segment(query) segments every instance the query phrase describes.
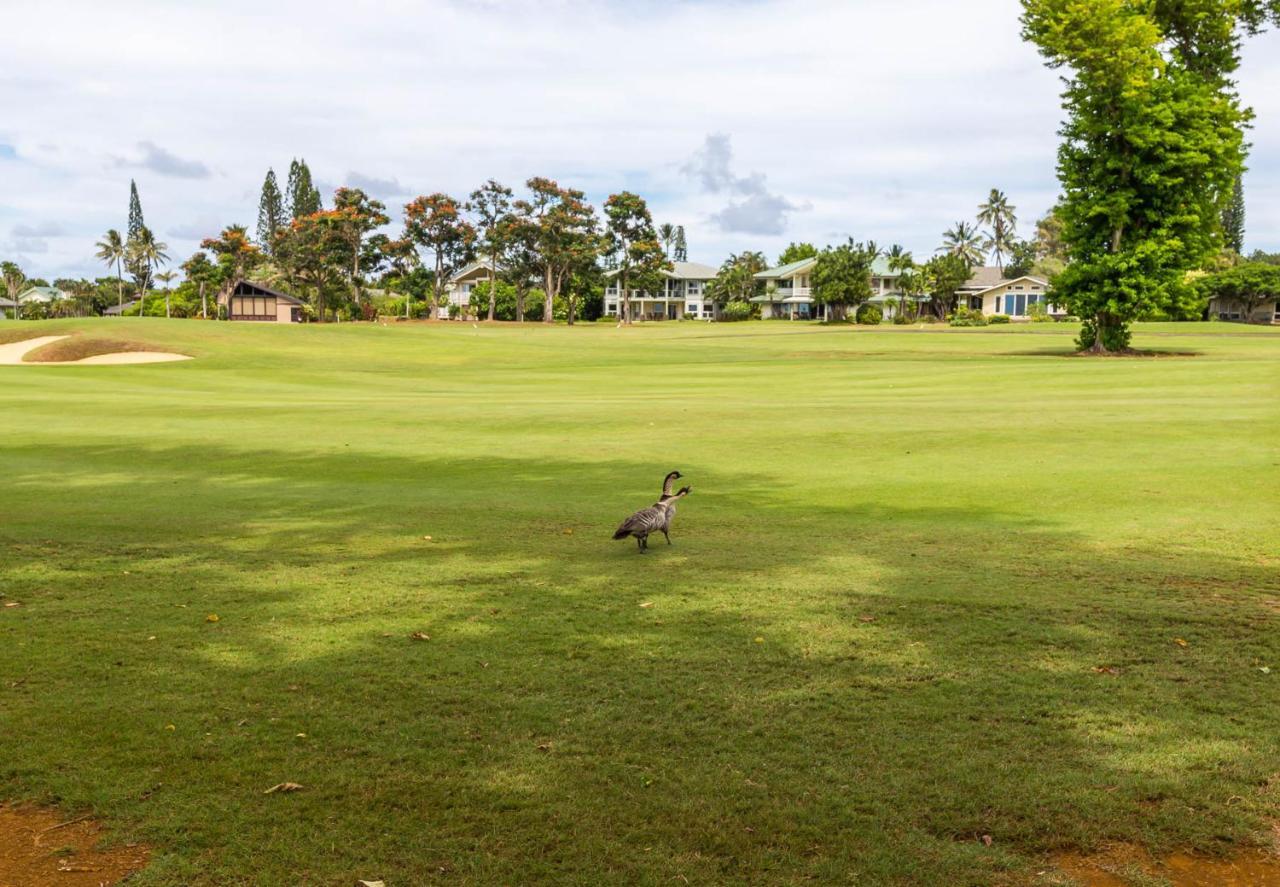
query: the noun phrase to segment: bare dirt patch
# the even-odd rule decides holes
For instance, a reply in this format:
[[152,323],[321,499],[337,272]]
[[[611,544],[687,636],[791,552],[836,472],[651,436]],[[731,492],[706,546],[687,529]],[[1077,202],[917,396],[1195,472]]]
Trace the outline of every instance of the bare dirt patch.
[[1054,858],[1055,867],[1083,887],[1135,887],[1158,884],[1174,887],[1280,887],[1280,856],[1263,849],[1250,849],[1227,859],[1197,856],[1186,853],[1176,853],[1164,859],[1155,859],[1144,851],[1131,845],[1115,845],[1100,853],[1089,855],[1074,853],[1060,854]]
[[66,887],[104,887],[118,883],[147,864],[150,851],[146,846],[138,844],[98,847],[102,826],[90,817],[65,817],[56,810],[22,806],[14,807],[0,804],[0,885],[6,887],[43,887],[48,884]]

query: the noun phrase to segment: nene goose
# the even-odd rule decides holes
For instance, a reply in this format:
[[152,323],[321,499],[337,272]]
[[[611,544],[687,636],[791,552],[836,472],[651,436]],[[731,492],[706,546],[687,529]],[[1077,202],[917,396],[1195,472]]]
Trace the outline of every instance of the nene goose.
[[614,533],[614,540],[635,536],[639,553],[644,553],[647,549],[647,538],[653,532],[662,532],[670,545],[669,531],[677,500],[691,493],[691,487],[687,486],[674,493],[671,492],[673,481],[682,476],[677,472],[671,472],[664,481],[662,497],[653,505],[636,512],[624,521]]

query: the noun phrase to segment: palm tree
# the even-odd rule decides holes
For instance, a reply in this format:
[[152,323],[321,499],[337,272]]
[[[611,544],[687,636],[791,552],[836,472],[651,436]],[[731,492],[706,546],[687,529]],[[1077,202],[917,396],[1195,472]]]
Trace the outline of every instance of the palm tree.
[[18,265],[12,262],[5,262],[0,265],[0,271],[9,299],[14,303],[14,320],[21,320],[21,305],[18,297],[22,292],[27,279],[25,274]]
[[914,261],[912,253],[899,244],[893,244],[884,254],[890,270],[898,271],[900,272],[914,266]]
[[170,284],[178,275],[173,271],[166,271],[155,274],[155,278],[165,285],[165,314],[166,318],[171,318],[170,303]]
[[961,256],[972,266],[981,265],[986,252],[983,245],[983,239],[976,227],[964,221],[958,221],[953,228],[944,232],[944,244],[937,251]]
[[677,233],[674,225],[668,223],[664,223],[658,227],[657,231],[659,238],[663,244],[664,254],[669,257],[672,244],[675,242]]
[[152,231],[144,226],[135,238],[130,240],[128,246],[128,260],[138,285],[139,305],[139,317],[144,316],[145,296],[154,268],[161,267],[167,263],[169,257],[166,253],[167,245],[156,240]]
[[1016,225],[1016,207],[1009,205],[1006,195],[998,189],[992,188],[987,201],[979,205],[977,219],[979,223],[988,225],[990,229],[983,246],[994,254],[997,266],[1003,268],[1003,256],[1010,252],[1015,241]]
[[122,264],[127,256],[126,244],[117,229],[109,229],[102,240],[97,243],[96,257],[104,262],[109,268],[114,264],[117,271],[119,307],[123,310],[123,295]]

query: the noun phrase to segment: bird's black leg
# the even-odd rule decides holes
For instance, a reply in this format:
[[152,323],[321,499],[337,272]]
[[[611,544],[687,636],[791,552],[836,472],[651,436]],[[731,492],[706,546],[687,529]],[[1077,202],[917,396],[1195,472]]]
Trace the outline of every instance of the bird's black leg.
[[644,537],[636,535],[636,540],[639,553],[644,554]]

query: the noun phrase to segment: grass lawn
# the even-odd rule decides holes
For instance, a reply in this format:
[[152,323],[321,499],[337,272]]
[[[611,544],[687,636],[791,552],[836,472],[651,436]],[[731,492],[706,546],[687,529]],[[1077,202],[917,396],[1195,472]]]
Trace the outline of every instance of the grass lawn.
[[[0,593],[21,606],[0,608],[0,798],[48,801],[103,817],[117,839],[149,841],[157,853],[138,885],[506,883],[1051,884],[1050,855],[1117,841],[1219,854],[1265,839],[1280,803],[1280,331],[1221,324],[1140,325],[1134,345],[1198,355],[1147,359],[1067,359],[1074,330],[1052,325],[921,332],[772,323],[633,327],[267,326],[127,319],[24,324],[35,334],[77,329],[195,355],[186,363],[130,367],[0,367]],[[622,517],[654,500],[663,474],[677,467],[691,486],[667,547],[659,536],[646,556],[608,537]],[[263,794],[285,780],[304,791]]]

